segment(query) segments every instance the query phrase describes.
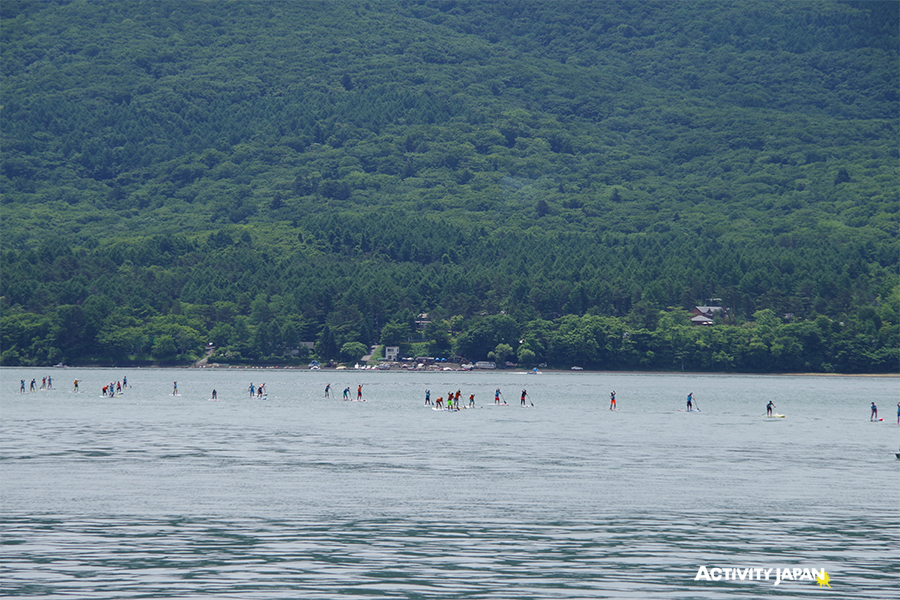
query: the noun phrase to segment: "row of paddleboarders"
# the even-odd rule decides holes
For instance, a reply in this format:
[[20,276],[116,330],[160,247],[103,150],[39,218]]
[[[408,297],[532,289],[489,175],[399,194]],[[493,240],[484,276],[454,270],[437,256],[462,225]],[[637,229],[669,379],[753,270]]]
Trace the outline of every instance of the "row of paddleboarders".
[[[348,385],[348,387],[344,388],[342,392],[342,400],[347,401],[353,400],[351,393],[351,389]],[[356,401],[364,401],[362,393],[363,384],[357,385]],[[333,397],[331,394],[332,387],[330,383],[328,383],[325,388],[324,395],[325,398],[329,398]]]
[[[37,386],[36,379],[33,378],[30,383],[26,392],[26,380],[20,380],[20,393],[34,392],[38,391]],[[40,390],[44,391],[53,389],[52,382],[52,376],[42,377],[42,381],[40,386]]]
[[[112,397],[123,392],[121,391],[128,387],[127,381],[127,377],[123,377],[121,381],[111,382],[101,388],[101,396],[106,397]],[[47,391],[53,389],[52,376],[42,377],[40,390]],[[73,392],[80,393],[80,379],[73,380]],[[28,391],[33,392],[37,391],[36,379],[32,379],[30,383]],[[25,380],[20,380],[20,393],[26,393],[26,384]]]
[[[111,382],[101,388],[101,397],[112,397],[121,394],[123,390],[128,388],[127,376],[123,376],[121,381]],[[446,400],[440,396],[435,399],[434,407],[457,408],[461,406],[461,389],[454,392],[448,392]],[[251,382],[248,389],[251,398],[264,398],[267,394],[266,383],[256,386]],[[38,391],[36,379],[32,379],[29,385],[24,379],[20,381],[20,394]],[[686,407],[687,411],[699,411],[692,391],[687,396]],[[53,390],[52,376],[42,377],[40,390]],[[502,397],[501,389],[497,388],[494,394],[494,405],[508,405]],[[879,421],[878,409],[874,400],[871,404],[870,421]],[[616,393],[613,389],[610,393],[610,401],[609,410],[617,410]],[[770,400],[766,406],[766,416],[774,416],[775,403]],[[352,400],[351,389],[348,385],[342,392],[342,400]],[[356,401],[363,401],[362,392],[363,384],[357,386]],[[520,398],[520,406],[526,406],[527,391],[523,389]],[[432,405],[431,393],[428,388],[425,393],[425,405]],[[475,394],[470,394],[468,400],[468,407],[475,407]],[[73,383],[73,392],[80,392],[79,385],[81,379],[75,379]],[[325,397],[330,399],[332,387],[330,383],[325,386]],[[178,383],[174,380],[172,395],[178,396]],[[900,426],[900,401],[897,405],[897,422]],[[218,400],[217,390],[212,389],[211,399]]]
[[[249,395],[251,399],[255,398],[260,399],[267,397],[267,389],[265,383],[255,386],[251,381],[248,387]],[[210,400],[218,400],[218,393],[216,389],[212,389]],[[173,395],[178,395],[177,390],[177,381],[174,382]]]
[[[248,388],[251,399],[256,398],[261,399],[267,395],[266,383],[262,384],[257,387],[251,382]],[[172,394],[174,396],[179,396],[178,389],[178,382],[174,380]],[[218,393],[216,389],[212,389],[210,400],[218,400]]]
[[[699,411],[699,407],[695,407],[695,401],[693,391],[687,395],[686,404],[686,411]],[[766,416],[770,417],[774,416],[774,409],[777,408],[773,401],[770,400],[766,406]],[[870,421],[878,421],[878,415],[876,403],[873,401],[871,404],[871,410]],[[617,410],[616,397],[616,391],[610,392],[610,410]],[[897,419],[898,426],[900,424],[900,402],[898,402]]]
[[[447,393],[446,402],[443,396],[439,396],[434,399],[434,403],[432,405],[431,393],[430,389],[426,389],[425,394],[425,400],[424,405],[436,408],[446,408],[451,410],[467,407],[462,405],[461,395],[463,394],[459,388],[455,392],[451,391]],[[502,397],[502,393],[499,387],[494,392],[494,405],[509,405]],[[526,398],[528,398],[530,404],[530,397],[524,388],[521,393],[520,400],[521,406],[526,406]],[[468,396],[468,408],[475,408],[475,394],[473,393]]]
[[[877,405],[873,400],[871,403],[871,408],[870,421],[879,421]],[[777,406],[770,400],[766,406],[766,417],[774,417],[773,410]],[[897,424],[900,425],[900,402],[897,403]],[[691,394],[688,397],[688,405],[690,408],[691,402]]]

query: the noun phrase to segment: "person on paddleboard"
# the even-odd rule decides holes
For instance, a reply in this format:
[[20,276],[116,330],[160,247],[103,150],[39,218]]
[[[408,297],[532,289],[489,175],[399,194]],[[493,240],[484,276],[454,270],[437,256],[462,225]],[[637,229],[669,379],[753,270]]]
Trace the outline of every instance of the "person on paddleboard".
[[426,389],[425,398],[425,405],[430,405],[432,404],[430,396],[430,389]]
[[363,400],[362,399],[362,389],[363,385],[361,383],[359,386],[358,384],[357,395],[357,401]]
[[325,398],[329,398],[330,396],[330,391],[331,387],[330,383],[326,385],[325,390]]
[[615,390],[610,393],[610,405],[609,410],[617,410],[616,399],[615,394],[616,396],[616,394]]
[[495,391],[495,404],[501,404],[500,400],[501,392],[499,387]]
[[687,411],[692,411],[693,409],[693,394],[692,392],[688,394],[687,399]]
[[211,397],[213,400],[217,400],[217,393],[216,389],[213,389],[212,392]]
[[897,419],[897,424],[900,425],[900,402],[898,402]]
[[523,388],[521,395],[521,406],[526,406],[525,402],[526,400],[527,395],[527,391],[524,389]]
[[767,405],[766,408],[767,412],[767,416],[772,416],[773,414],[773,409],[776,408],[776,407],[772,401],[770,400]]
[[472,394],[470,394],[469,401],[469,407],[475,407],[475,399],[474,401],[475,396],[474,393]]
[[346,387],[343,391],[343,399],[346,400],[350,400],[350,387]]
[[174,396],[177,395],[178,391],[177,386],[177,381],[174,381],[173,384],[173,391],[172,395]]
[[871,405],[871,410],[870,421],[872,421],[877,420],[878,416],[877,407],[875,402],[873,401]]

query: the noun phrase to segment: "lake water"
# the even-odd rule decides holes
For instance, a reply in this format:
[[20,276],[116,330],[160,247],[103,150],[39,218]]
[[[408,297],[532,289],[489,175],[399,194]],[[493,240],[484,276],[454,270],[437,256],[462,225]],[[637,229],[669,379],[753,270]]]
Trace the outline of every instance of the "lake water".
[[[479,373],[319,372],[274,370],[48,369],[0,369],[0,595],[39,598],[568,598],[732,598],[787,597],[899,598],[900,592],[900,429],[895,423],[900,379],[885,377],[818,377],[592,373]],[[827,569],[830,589],[814,581],[736,580],[694,580],[700,567]],[[425,388],[435,397],[456,389],[475,394],[476,410],[433,411],[423,405]],[[19,395],[19,380],[53,376],[54,390]],[[342,388],[363,384],[364,403],[323,398],[328,382],[339,399]],[[118,398],[100,398],[100,387],[125,375],[131,386]],[[249,382],[268,384],[267,399],[249,399]],[[679,412],[691,391],[701,412]],[[769,398],[785,419],[763,418]],[[493,406],[493,389],[500,387],[510,406]],[[873,399],[885,421],[868,421]],[[608,411],[610,390],[617,390],[618,412]],[[528,407],[518,407],[521,389],[528,389]],[[70,391],[78,377],[82,394]],[[221,400],[208,401],[215,387]],[[180,396],[170,395],[176,379]]]

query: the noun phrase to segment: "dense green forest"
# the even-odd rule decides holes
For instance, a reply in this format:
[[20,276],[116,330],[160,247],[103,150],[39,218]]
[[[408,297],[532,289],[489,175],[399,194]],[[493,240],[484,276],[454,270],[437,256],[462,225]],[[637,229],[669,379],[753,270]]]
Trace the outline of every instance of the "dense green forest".
[[[886,2],[388,0],[354,1],[4,1],[0,6],[3,84],[0,93],[2,221],[0,225],[0,365],[191,363],[213,342],[221,363],[306,364],[310,359],[356,361],[374,344],[401,344],[408,354],[584,368],[855,372],[896,372],[900,366],[900,301],[898,229],[899,3]],[[718,304],[728,309],[712,326],[692,327],[687,311],[697,305]]]

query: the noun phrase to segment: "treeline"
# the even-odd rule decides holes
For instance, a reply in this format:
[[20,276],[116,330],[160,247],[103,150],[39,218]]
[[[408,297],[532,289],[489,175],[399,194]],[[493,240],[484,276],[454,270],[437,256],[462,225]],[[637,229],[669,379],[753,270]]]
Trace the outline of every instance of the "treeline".
[[[639,235],[610,239],[584,234],[514,234],[457,229],[446,223],[381,215],[330,223],[321,238],[301,231],[293,240],[260,239],[241,226],[198,238],[157,236],[107,244],[92,250],[47,245],[35,251],[2,253],[0,265],[6,276],[0,325],[3,364],[184,362],[198,359],[207,343],[215,344],[219,362],[260,361],[297,364],[306,359],[357,361],[374,344],[415,345],[407,353],[483,360],[493,354],[519,362],[604,368],[885,371],[895,369],[900,341],[898,294],[887,265],[875,261],[867,244],[848,244],[833,263],[826,246],[787,237],[753,251],[745,245],[722,248],[704,238]],[[728,318],[711,327],[694,328],[684,316],[695,298],[714,298],[728,309]],[[415,323],[420,313],[428,313],[431,324],[423,329]],[[391,227],[414,225],[405,238]],[[503,326],[487,334],[484,328],[496,321]],[[826,316],[830,312],[843,315],[841,322]],[[311,354],[301,342],[316,342]]]
[[[751,322],[693,327],[685,310],[656,311],[637,306],[628,316],[566,315],[554,320],[536,319],[522,323],[507,315],[432,320],[420,331],[412,318],[389,322],[381,329],[380,343],[400,346],[404,355],[445,357],[458,360],[489,360],[529,367],[539,364],[560,368],[575,366],[591,369],[785,372],[895,373],[900,356],[896,321],[900,299],[895,295],[882,308],[859,312],[850,322],[836,322],[822,315],[813,320],[793,319],[785,321],[768,309],[755,312]],[[243,314],[237,302],[217,302],[212,305],[180,304],[172,314],[141,319],[114,307],[105,296],[93,296],[83,305],[63,305],[48,315],[18,314],[2,317],[3,365],[92,364],[184,364],[201,358],[209,340],[218,345],[210,361],[231,364],[305,365],[309,360],[354,362],[369,354],[369,346],[359,341],[373,335],[363,315],[354,306],[338,306],[316,336],[313,350],[302,344],[304,336],[315,328],[301,315],[281,316],[284,299],[276,296],[269,303],[261,296],[250,302],[249,314]]]

